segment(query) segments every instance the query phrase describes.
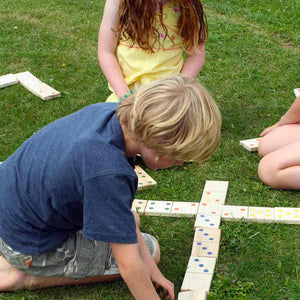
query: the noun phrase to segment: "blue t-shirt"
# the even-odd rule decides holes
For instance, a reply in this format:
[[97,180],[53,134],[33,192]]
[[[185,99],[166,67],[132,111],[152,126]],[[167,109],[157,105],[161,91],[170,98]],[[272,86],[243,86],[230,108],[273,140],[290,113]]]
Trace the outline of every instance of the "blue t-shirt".
[[89,106],[75,113],[51,123],[36,133],[26,141],[6,160],[0,166],[0,235],[4,241],[14,249],[27,254],[37,254],[50,251],[55,249],[76,231],[83,229],[84,236],[89,239],[119,243],[136,243],[137,239],[134,219],[130,209],[137,189],[137,177],[134,170],[134,158],[127,159],[124,139],[121,127],[115,115],[117,104],[113,103],[101,103]]

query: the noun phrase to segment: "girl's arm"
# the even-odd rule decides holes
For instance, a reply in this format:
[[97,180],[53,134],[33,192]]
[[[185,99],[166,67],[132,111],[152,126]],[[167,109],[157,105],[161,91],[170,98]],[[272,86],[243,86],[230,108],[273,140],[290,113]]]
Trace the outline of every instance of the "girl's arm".
[[118,43],[117,34],[112,30],[116,30],[119,12],[119,0],[106,0],[103,16],[99,31],[98,44],[98,60],[103,72],[114,91],[118,97],[122,97],[125,94],[130,91],[125,81],[118,61],[115,55],[116,48]]
[[205,60],[205,46],[204,44],[201,46],[199,46],[200,54],[196,53],[195,49],[194,48],[188,53],[187,54],[187,59],[183,66],[182,70],[181,71],[181,75],[185,77],[193,78],[197,77],[204,64]]
[[274,129],[280,126],[286,125],[288,124],[292,124],[296,123],[300,121],[300,96],[296,98],[296,99],[290,108],[281,118],[277,123],[263,130],[263,132],[259,135],[263,136],[265,135]]

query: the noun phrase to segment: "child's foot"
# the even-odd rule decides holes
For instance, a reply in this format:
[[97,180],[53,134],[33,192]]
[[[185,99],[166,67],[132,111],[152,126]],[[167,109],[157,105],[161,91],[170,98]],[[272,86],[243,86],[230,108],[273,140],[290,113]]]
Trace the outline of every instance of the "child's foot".
[[13,268],[12,267],[4,258],[4,257],[0,255],[0,291],[10,291],[22,289],[26,288],[28,281],[28,280],[30,276],[24,273]]

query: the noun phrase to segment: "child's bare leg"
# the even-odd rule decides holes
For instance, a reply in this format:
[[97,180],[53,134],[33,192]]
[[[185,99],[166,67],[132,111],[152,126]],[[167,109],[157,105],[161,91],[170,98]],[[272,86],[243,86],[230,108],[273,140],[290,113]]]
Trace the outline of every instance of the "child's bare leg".
[[115,280],[120,279],[120,275],[108,275],[102,276],[88,277],[78,280],[70,278],[58,277],[41,277],[29,275],[22,272],[13,268],[1,255],[0,258],[0,291],[12,291],[26,289],[34,289],[66,285],[76,285],[92,283],[103,282]]
[[258,173],[260,178],[265,184],[276,188],[285,189],[291,189],[300,190],[300,140],[291,144],[283,147],[264,156],[261,160],[258,167]]
[[259,146],[258,151],[260,156],[264,156],[289,144],[296,142],[300,140],[300,124],[291,124],[287,125],[281,126],[275,129],[263,137],[259,143]]

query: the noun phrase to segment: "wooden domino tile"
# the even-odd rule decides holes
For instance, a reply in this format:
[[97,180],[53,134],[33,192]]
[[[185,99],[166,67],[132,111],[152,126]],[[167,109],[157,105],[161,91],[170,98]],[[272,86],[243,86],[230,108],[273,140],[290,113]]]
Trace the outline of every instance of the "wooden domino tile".
[[182,291],[187,291],[200,290],[204,291],[209,292],[213,275],[213,274],[190,273],[186,272],[182,283],[181,290]]
[[39,97],[43,100],[48,100],[56,98],[61,96],[60,92],[57,91],[48,85],[39,80],[39,79],[29,72],[27,71],[21,73],[15,74],[16,78],[19,80],[20,84],[26,88],[28,90],[35,95]]
[[173,217],[192,217],[196,215],[198,210],[199,203],[191,202],[180,202],[174,201],[173,204],[172,208],[171,213]]
[[173,202],[171,201],[162,201],[148,200],[147,205],[145,211],[145,215],[154,216],[170,216],[173,214],[171,213]]
[[219,247],[219,243],[207,242],[195,242],[194,240],[191,255],[192,256],[207,257],[211,257],[218,258]]
[[194,241],[195,242],[209,242],[220,243],[221,231],[219,228],[211,228],[197,227],[199,228],[195,228]]
[[248,211],[249,207],[247,206],[239,206],[223,205],[222,208],[222,219],[229,221],[231,220],[233,221],[237,220],[246,219],[248,216]]
[[14,74],[6,74],[8,75],[4,75],[0,76],[0,88],[2,88],[10,86],[18,83],[19,81]]
[[240,141],[240,145],[241,145],[247,150],[251,152],[257,151],[258,149],[259,141],[262,139],[260,138],[255,138],[251,139],[245,140]]
[[275,212],[275,208],[267,207],[249,207],[248,214],[246,220],[260,222],[265,223],[269,223],[274,222]]
[[216,258],[212,257],[206,257],[190,256],[186,272],[189,273],[211,274],[213,275],[216,262]]
[[209,204],[201,202],[199,206],[197,214],[198,213],[204,213],[208,215],[219,216],[221,216],[222,210],[222,205],[216,204]]
[[139,190],[156,185],[157,183],[154,179],[147,174],[140,166],[136,165],[135,170],[136,173],[138,177],[138,190]]
[[294,93],[296,98],[300,96],[300,88],[296,88],[295,90],[294,88]]
[[180,300],[206,300],[206,291],[202,291],[198,290],[196,291],[192,291],[180,292],[177,299]]
[[218,228],[220,224],[221,220],[221,217],[219,216],[215,216],[200,212],[200,213],[197,214],[196,219],[194,226],[195,227],[201,227],[214,228]]
[[277,222],[289,224],[300,224],[300,208],[284,207],[275,207],[275,222]]
[[204,191],[207,192],[222,192],[226,194],[228,189],[229,182],[227,181],[217,181],[207,180],[204,187]]
[[220,205],[225,203],[226,197],[226,193],[222,192],[214,192],[206,191],[205,193],[204,191],[200,202],[202,204],[216,204]]
[[140,214],[144,214],[146,206],[148,201],[147,200],[135,199],[132,204],[132,206],[131,210],[138,212]]

